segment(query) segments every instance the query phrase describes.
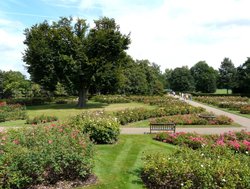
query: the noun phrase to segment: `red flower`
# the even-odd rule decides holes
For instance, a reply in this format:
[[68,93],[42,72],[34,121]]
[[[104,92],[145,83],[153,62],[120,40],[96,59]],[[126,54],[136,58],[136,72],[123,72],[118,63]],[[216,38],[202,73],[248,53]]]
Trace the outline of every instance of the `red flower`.
[[18,141],[20,140],[16,139],[12,142],[17,145],[21,143]]
[[240,143],[238,141],[234,140],[235,141],[229,141],[229,145],[235,149],[235,150],[239,150],[240,148]]

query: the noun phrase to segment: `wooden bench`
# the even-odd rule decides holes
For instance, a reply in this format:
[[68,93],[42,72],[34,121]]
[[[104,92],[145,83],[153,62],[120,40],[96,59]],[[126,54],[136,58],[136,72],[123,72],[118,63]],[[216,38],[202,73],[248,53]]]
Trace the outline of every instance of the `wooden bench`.
[[171,131],[175,133],[176,127],[175,123],[150,123],[150,133],[151,135],[152,131]]

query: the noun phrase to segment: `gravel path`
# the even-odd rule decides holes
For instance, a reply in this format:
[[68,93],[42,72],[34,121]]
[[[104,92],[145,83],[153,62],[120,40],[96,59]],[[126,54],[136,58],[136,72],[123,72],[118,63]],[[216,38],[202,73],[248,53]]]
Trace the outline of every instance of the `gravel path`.
[[[243,127],[239,127],[221,128],[217,128],[219,127],[213,128],[178,128],[177,127],[176,132],[195,132],[201,134],[218,134],[230,131],[240,131],[243,129],[250,131],[250,119],[246,118],[230,113],[214,108],[192,101],[188,100],[187,101],[185,101],[194,106],[200,106],[204,108],[209,112],[212,112],[217,115],[225,115],[233,119],[234,121],[235,122],[241,125]],[[121,134],[140,134],[149,133],[149,128],[122,128],[121,130]]]

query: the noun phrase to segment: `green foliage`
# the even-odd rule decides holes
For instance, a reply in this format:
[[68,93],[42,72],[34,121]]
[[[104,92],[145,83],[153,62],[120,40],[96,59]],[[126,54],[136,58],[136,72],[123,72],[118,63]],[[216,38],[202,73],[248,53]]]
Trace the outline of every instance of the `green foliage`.
[[129,123],[138,121],[147,119],[156,115],[152,114],[153,112],[153,110],[149,110],[145,108],[136,108],[132,109],[127,109],[118,111],[114,113],[114,115],[122,125],[128,124]]
[[55,91],[54,92],[56,96],[67,96],[67,91],[66,91],[64,86],[59,82],[58,81],[55,87]]
[[142,120],[144,120],[150,118],[154,118],[158,117],[174,115],[181,114],[198,113],[202,111],[203,111],[203,109],[186,106],[182,107],[178,106],[175,106],[171,107],[164,107],[156,109],[148,110],[150,109],[141,108],[127,109],[118,111],[114,113],[114,115],[122,125],[124,125],[132,122],[136,122]]
[[3,99],[4,98],[19,98],[24,97],[28,94],[26,94],[30,87],[30,81],[26,80],[24,75],[20,72],[14,71],[2,71],[0,75],[0,93]]
[[233,96],[219,96],[215,97],[209,96],[197,96],[199,97],[194,97],[195,100],[205,103],[220,107],[221,108],[226,108],[230,110],[234,110],[239,111],[243,110],[244,113],[244,108],[249,106],[249,100],[247,97]]
[[219,69],[219,81],[220,87],[226,88],[227,89],[227,93],[228,95],[228,90],[233,88],[235,86],[236,68],[235,68],[233,63],[232,62],[229,58],[224,58],[224,59],[221,63],[221,65]]
[[52,99],[50,98],[39,97],[36,97],[32,98],[22,98],[10,99],[6,99],[6,102],[9,104],[18,104],[16,103],[28,106],[41,105],[43,105],[52,101]]
[[93,100],[97,102],[112,104],[117,103],[127,103],[132,102],[127,98],[125,97],[127,96],[115,95],[97,95],[91,98],[91,100]]
[[204,148],[196,151],[183,148],[170,155],[165,155],[160,153],[148,155],[144,158],[144,166],[142,172],[142,178],[147,187],[152,189],[159,188],[171,188],[175,189],[180,188],[190,189],[201,188],[249,188],[250,170],[249,156],[241,155],[235,155],[232,151],[220,147],[215,148]]
[[0,188],[30,188],[31,185],[44,184],[53,184],[59,181],[66,180],[74,180],[78,179],[83,180],[87,178],[92,173],[93,165],[93,146],[88,137],[78,130],[62,125],[50,125],[52,126],[40,127],[36,127],[25,129],[14,130],[7,133],[1,133],[2,144],[0,148],[1,157],[0,155]]
[[229,125],[232,123],[232,119],[226,116],[220,115],[222,116],[216,116],[216,118],[212,119],[207,119],[199,117],[199,115],[197,114],[188,114],[184,115],[180,115],[166,116],[158,118],[150,119],[150,122],[153,123],[174,123],[177,125]]
[[204,61],[200,61],[191,68],[190,70],[195,82],[195,90],[200,92],[207,93],[214,93],[216,90],[216,78],[217,74],[213,68],[208,66],[208,64]]
[[175,68],[171,73],[169,77],[170,88],[175,91],[184,92],[189,91],[193,91],[194,89],[194,80],[191,74],[189,69],[186,67],[183,67],[179,68]]
[[237,68],[236,81],[236,85],[233,89],[233,92],[236,93],[244,93],[249,94],[250,92],[250,84],[249,86],[250,80],[250,57],[248,57],[244,64],[240,66]]
[[0,122],[10,121],[11,120],[26,119],[26,107],[19,104],[16,104],[8,105],[5,103],[1,103],[0,106]]
[[26,123],[29,124],[38,124],[51,122],[56,121],[59,119],[55,116],[51,116],[42,114],[43,115],[36,116],[33,118],[32,119],[28,118],[26,119]]
[[120,125],[114,117],[109,116],[102,112],[97,112],[87,113],[87,112],[76,116],[72,118],[69,122],[69,123],[72,127],[77,128],[83,132],[88,134],[91,140],[92,140],[96,143],[101,144],[111,144],[116,142],[120,133]]
[[116,24],[114,19],[110,19],[105,17],[95,21],[94,20],[95,26],[89,30],[85,20],[78,18],[74,24],[73,18],[64,18],[50,24],[46,21],[35,25],[30,28],[25,30],[25,39],[24,44],[28,46],[25,51],[23,59],[27,66],[28,71],[31,75],[31,79],[51,91],[54,91],[57,84],[59,82],[68,88],[69,91],[77,91],[79,95],[78,107],[82,107],[86,105],[87,97],[87,92],[92,84],[98,85],[98,75],[101,75],[102,68],[111,65],[115,67],[119,67],[120,59],[124,58],[126,54],[125,51],[130,43],[129,35],[123,35],[119,30],[119,26]]
[[243,130],[239,132],[230,132],[219,135],[201,135],[194,133],[187,133],[183,132],[173,133],[158,134],[156,135],[155,139],[164,142],[176,145],[185,146],[189,147],[193,149],[201,148],[208,145],[209,146],[219,146],[231,149],[234,151],[243,153],[247,155],[249,155],[250,149],[250,132],[248,132],[244,130]]
[[[134,61],[131,57],[127,56],[122,62],[122,65],[120,69],[120,86],[116,89],[118,94],[127,94],[125,95],[137,94],[146,95],[161,94],[163,93],[164,85],[164,78],[160,70],[160,68],[158,64],[152,63],[147,60],[138,60]],[[103,90],[99,90],[102,94],[106,94],[108,89]],[[106,84],[108,85],[103,85],[104,89],[111,84]],[[112,77],[113,74],[111,73],[108,77]],[[114,91],[110,91],[109,93],[114,94]]]

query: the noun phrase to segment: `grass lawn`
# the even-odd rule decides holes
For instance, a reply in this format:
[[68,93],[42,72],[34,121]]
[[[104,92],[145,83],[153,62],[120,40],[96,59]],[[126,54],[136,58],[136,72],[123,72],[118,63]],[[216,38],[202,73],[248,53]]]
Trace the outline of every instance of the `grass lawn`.
[[[146,104],[133,102],[129,103],[109,104],[96,102],[92,101],[88,101],[87,105],[86,107],[81,109],[76,107],[76,104],[53,104],[34,106],[27,106],[27,115],[31,118],[32,118],[36,116],[44,114],[47,115],[53,115],[58,117],[59,121],[63,121],[67,120],[70,116],[73,116],[81,113],[85,111],[105,110],[105,111],[109,112],[116,111],[128,108],[138,108],[142,107],[146,108],[151,109],[155,108],[155,106],[151,106]],[[15,121],[0,122],[0,127],[23,126],[27,125],[25,120],[19,120]]]
[[139,171],[142,166],[142,158],[145,153],[160,152],[171,153],[176,147],[169,144],[164,143],[152,140],[152,135],[121,135],[118,143],[114,145],[96,145],[96,153],[94,173],[98,176],[98,183],[92,186],[81,188],[82,189],[139,189],[144,188],[141,180]]
[[210,105],[212,104],[207,104],[202,102],[196,101],[197,102],[201,104],[203,104],[214,108],[222,110],[226,112],[227,112],[240,116],[245,117],[250,119],[250,114],[241,114],[240,111],[230,110],[226,108],[219,108],[218,106]]
[[[240,127],[242,126],[236,123],[231,124],[233,125],[176,125],[176,128],[212,128],[216,127],[221,128],[236,127]],[[145,120],[141,121],[135,122],[122,126],[123,127],[137,127],[148,128],[149,126],[149,120]]]
[[[227,94],[227,89],[216,89],[215,95],[216,94]],[[232,90],[230,88],[228,91],[228,94],[232,94]]]

